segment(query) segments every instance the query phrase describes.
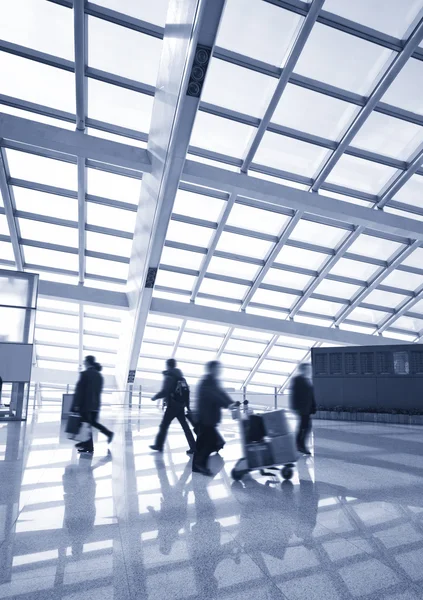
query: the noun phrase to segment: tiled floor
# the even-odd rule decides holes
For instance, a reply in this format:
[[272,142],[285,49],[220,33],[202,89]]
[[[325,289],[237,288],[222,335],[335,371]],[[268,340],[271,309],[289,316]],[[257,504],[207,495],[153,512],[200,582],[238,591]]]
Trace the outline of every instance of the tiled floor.
[[166,451],[162,457],[149,452],[160,415],[155,408],[133,412],[132,417],[105,411],[103,421],[117,431],[109,456],[105,439],[100,435],[93,460],[77,456],[72,445],[60,431],[58,407],[44,406],[26,426],[15,423],[0,425],[0,597],[27,600],[110,600],[160,600],[216,598],[230,600],[344,600],[348,599],[405,600],[423,598],[423,428],[416,427],[330,422],[315,422],[314,458],[300,460],[292,482],[254,475],[239,483],[232,482],[229,471],[240,454],[237,422],[228,420],[221,426],[227,442],[222,459],[212,458],[213,479],[191,474],[186,444],[178,424],[172,427]]

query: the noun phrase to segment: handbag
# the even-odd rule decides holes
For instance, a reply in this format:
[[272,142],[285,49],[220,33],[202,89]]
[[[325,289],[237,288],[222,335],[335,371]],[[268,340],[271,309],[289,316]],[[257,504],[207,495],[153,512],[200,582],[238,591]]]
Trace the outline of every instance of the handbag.
[[77,441],[82,442],[86,442],[86,441],[90,440],[92,434],[91,433],[91,426],[89,423],[85,422],[81,422],[81,425],[79,431],[74,437]]
[[81,427],[81,415],[78,413],[71,412],[68,417],[67,424],[65,429],[65,433],[67,433],[69,438],[72,439],[77,435]]

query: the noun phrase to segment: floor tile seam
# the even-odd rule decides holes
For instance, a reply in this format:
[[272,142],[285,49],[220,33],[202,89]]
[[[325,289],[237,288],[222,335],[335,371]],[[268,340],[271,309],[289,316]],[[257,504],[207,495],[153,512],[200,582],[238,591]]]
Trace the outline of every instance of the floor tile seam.
[[243,546],[237,539],[232,532],[227,529],[227,527],[222,527],[222,531],[228,534],[236,546],[240,549],[241,553],[245,553],[259,569],[261,572],[270,583],[273,588],[275,588],[277,594],[281,595],[286,600],[290,600],[278,587],[273,580],[272,576],[268,573],[260,566],[259,562],[255,560],[252,554],[247,550]]

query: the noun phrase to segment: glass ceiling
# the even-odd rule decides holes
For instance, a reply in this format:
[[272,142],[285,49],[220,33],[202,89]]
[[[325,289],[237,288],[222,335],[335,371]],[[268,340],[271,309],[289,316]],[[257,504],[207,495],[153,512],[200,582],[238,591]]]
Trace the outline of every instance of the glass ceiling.
[[[325,1],[272,115],[267,112],[290,54],[303,40],[300,34],[311,3],[288,0],[281,6],[267,0],[227,0],[191,137],[187,158],[274,182],[421,221],[423,217],[423,101],[420,87],[423,80],[422,33],[403,68],[393,77],[396,60],[423,17],[423,0]],[[413,342],[423,335],[423,249],[409,250],[415,240],[350,225],[305,212],[292,229],[295,210],[271,208],[256,198],[236,197],[180,181],[164,246],[153,296],[215,307],[376,335]],[[7,191],[0,199],[0,268],[17,268],[21,259],[24,269],[39,273],[41,279],[79,285],[79,255],[85,256],[84,286],[125,292],[141,184],[141,173],[86,160],[86,188],[78,190],[77,163],[63,161],[63,155],[1,138],[0,175]],[[142,148],[147,148],[168,0],[100,0],[86,6],[88,29],[86,55],[87,110],[86,115],[87,134]],[[0,31],[0,112],[75,131],[74,25],[71,0],[4,0]],[[219,356],[225,366],[225,385],[238,389],[247,384],[251,390],[285,389],[298,363],[319,340],[290,339],[252,330],[247,331],[149,314],[137,372],[142,378],[160,378],[164,359],[173,354],[192,383],[201,375],[204,362]],[[83,306],[81,315],[76,304],[41,298],[36,325],[37,360],[40,367],[76,370],[80,351],[96,353],[110,375],[114,373],[122,312],[98,306]],[[79,247],[78,192],[85,197],[85,247]],[[379,88],[392,80],[359,128],[355,122]],[[244,162],[262,119],[269,116],[250,163]],[[347,138],[344,152],[334,160],[336,149]],[[327,165],[331,166],[323,180],[318,176]]]

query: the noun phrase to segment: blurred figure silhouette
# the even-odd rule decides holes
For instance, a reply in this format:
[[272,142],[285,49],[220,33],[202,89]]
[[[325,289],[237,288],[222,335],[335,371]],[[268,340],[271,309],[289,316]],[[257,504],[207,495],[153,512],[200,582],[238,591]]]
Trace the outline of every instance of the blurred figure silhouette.
[[307,363],[302,363],[299,367],[299,374],[294,378],[291,393],[291,409],[297,413],[299,420],[297,435],[296,439],[298,451],[304,454],[311,454],[310,450],[307,448],[306,443],[311,430],[311,415],[316,413],[316,406],[312,382],[312,376],[311,365]]
[[91,461],[82,460],[77,464],[73,464],[66,466],[62,479],[63,483],[65,511],[64,516],[64,525],[71,540],[72,552],[72,556],[77,559],[81,557],[83,553],[83,545],[93,530],[96,516],[95,498],[96,490],[96,483],[93,473],[94,469],[100,467],[113,459],[109,451],[108,455],[102,459],[94,466],[91,465]]
[[162,452],[170,424],[176,418],[179,422],[185,434],[190,448],[186,453],[193,454],[195,446],[195,441],[185,416],[185,408],[189,408],[189,388],[184,378],[182,371],[176,367],[176,360],[172,358],[166,361],[166,369],[163,373],[164,377],[162,388],[152,399],[153,401],[164,397],[166,404],[166,408],[154,444],[149,447],[154,451]]
[[227,408],[234,403],[220,385],[219,378],[221,370],[221,365],[219,361],[212,361],[206,364],[206,374],[203,378],[199,386],[197,404],[197,420],[198,428],[196,448],[193,459],[193,472],[211,476],[212,474],[208,466],[208,459],[211,453],[215,451],[221,437],[217,430],[217,426],[221,420],[221,408]]
[[160,552],[165,555],[169,555],[175,542],[179,537],[179,530],[186,525],[188,510],[188,492],[186,484],[191,472],[190,464],[188,462],[183,473],[175,485],[170,485],[165,465],[160,455],[154,456],[162,493],[161,506],[159,512],[151,506],[147,507],[148,511],[155,519],[157,523],[159,546]]
[[[96,362],[94,356],[88,355],[84,361],[85,371],[81,372],[75,391],[72,412],[79,412],[81,416],[82,421],[90,424],[104,434],[108,439],[108,443],[110,444],[115,434],[97,421],[101,405],[101,394],[103,386],[103,378],[100,372],[102,368],[100,364]],[[76,444],[77,449],[81,453],[93,454],[94,450],[93,438],[91,429],[89,440]]]

